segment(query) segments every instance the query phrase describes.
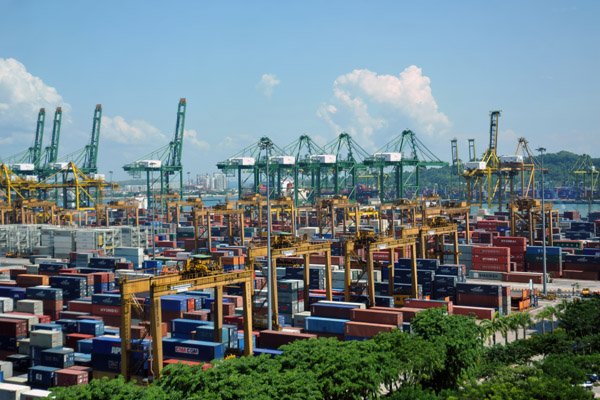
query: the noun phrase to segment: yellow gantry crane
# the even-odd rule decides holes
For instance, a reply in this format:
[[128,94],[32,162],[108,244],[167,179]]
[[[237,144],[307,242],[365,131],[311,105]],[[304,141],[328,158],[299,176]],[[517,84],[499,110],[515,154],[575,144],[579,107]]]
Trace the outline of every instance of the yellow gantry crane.
[[490,122],[489,145],[481,160],[477,160],[464,163],[465,169],[463,175],[467,181],[468,189],[468,204],[471,205],[472,201],[472,184],[479,188],[479,198],[478,205],[481,206],[483,197],[483,185],[485,180],[487,188],[487,193],[488,207],[491,207],[493,199],[499,187],[500,179],[497,179],[495,183],[491,181],[493,175],[497,175],[500,167],[500,161],[497,154],[498,124],[499,118],[502,110],[490,111]]

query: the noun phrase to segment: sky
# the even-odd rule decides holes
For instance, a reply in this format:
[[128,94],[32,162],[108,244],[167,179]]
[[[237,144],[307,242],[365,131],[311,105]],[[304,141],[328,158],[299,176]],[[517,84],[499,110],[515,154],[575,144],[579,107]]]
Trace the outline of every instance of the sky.
[[184,171],[194,174],[217,171],[216,163],[233,156],[266,135],[283,148],[306,133],[322,146],[346,131],[370,155],[409,128],[440,160],[451,161],[450,140],[457,137],[460,158],[467,158],[469,137],[476,140],[477,153],[484,153],[489,143],[489,111],[500,109],[498,154],[514,154],[519,138],[526,137],[531,148],[545,147],[549,153],[564,150],[600,157],[600,6],[598,1],[337,1],[225,1],[60,1],[0,0],[0,158],[6,158],[27,148],[33,144],[38,110],[46,108],[44,147],[50,142],[54,109],[61,105],[63,112],[59,158],[84,147],[89,142],[95,105],[103,104],[98,165],[100,174],[114,171],[115,180],[128,177],[121,167],[169,143],[174,134],[179,98],[187,98],[183,157]]

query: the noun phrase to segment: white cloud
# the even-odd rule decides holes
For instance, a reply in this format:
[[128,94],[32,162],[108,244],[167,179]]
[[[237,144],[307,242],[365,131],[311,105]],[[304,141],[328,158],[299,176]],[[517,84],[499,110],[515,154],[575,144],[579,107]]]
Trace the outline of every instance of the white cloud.
[[40,108],[46,108],[47,118],[50,114],[50,110],[60,105],[63,109],[63,115],[68,115],[71,107],[54,88],[47,85],[39,78],[28,72],[23,64],[12,58],[0,59],[0,122],[2,126],[29,131],[35,128],[35,122]]
[[280,84],[280,80],[273,74],[263,74],[260,81],[257,85],[257,87],[265,96],[269,97],[272,95],[274,87]]
[[195,146],[199,149],[206,150],[210,150],[210,144],[207,142],[199,139],[196,131],[192,129],[193,130],[189,130],[185,129],[184,132],[184,143],[190,143],[194,146]]
[[366,69],[356,70],[338,77],[334,82],[332,104],[325,103],[317,110],[317,115],[330,125],[335,134],[344,131],[356,135],[359,142],[368,146],[372,145],[375,133],[385,129],[395,134],[408,127],[416,132],[431,135],[443,133],[450,125],[448,118],[440,111],[431,91],[430,79],[422,74],[422,70],[414,65],[407,68],[398,75],[379,75],[375,72]]
[[103,116],[101,122],[101,135],[102,139],[112,141],[123,144],[148,143],[151,141],[158,143],[162,143],[166,144],[167,138],[160,130],[144,120],[134,120],[130,123],[120,116],[112,117]]

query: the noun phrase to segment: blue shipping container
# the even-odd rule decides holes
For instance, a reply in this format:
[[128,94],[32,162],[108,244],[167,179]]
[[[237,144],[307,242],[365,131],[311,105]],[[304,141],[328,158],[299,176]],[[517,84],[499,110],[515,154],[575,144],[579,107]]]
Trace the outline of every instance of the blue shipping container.
[[29,368],[28,373],[28,381],[33,387],[49,388],[53,386],[54,374],[59,368],[50,367],[46,366],[37,366]]
[[344,335],[344,324],[350,320],[348,319],[339,319],[319,317],[305,317],[305,330],[309,332],[328,333]]

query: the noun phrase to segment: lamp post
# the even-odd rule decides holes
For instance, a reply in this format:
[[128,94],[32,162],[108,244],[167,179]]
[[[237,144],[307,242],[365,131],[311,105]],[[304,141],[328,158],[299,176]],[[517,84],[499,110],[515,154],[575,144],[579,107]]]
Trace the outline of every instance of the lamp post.
[[266,158],[266,182],[267,210],[267,275],[268,273],[267,281],[268,285],[267,286],[268,318],[268,329],[272,331],[273,324],[272,317],[273,319],[272,300],[272,291],[274,283],[272,277],[271,246],[271,218],[270,195],[269,157],[271,149],[273,148],[273,143],[269,138],[263,137],[259,143],[260,150],[265,150]]
[[542,216],[542,233],[543,255],[543,292],[544,296],[547,296],[547,269],[546,246],[546,230],[545,217],[546,219],[545,210],[544,187],[544,165],[543,156],[546,149],[542,147],[535,150],[540,153],[541,165],[541,194]]

